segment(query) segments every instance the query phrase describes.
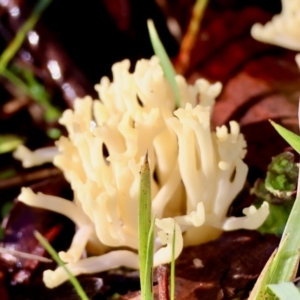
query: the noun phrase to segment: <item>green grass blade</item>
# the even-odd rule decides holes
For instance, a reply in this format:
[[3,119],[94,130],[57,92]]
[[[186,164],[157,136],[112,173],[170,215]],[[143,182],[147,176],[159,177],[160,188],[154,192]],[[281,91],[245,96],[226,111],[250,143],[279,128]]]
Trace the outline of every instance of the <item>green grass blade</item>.
[[[154,242],[154,233],[155,219],[155,215],[152,219],[151,224],[148,235],[147,246],[146,265],[146,267],[144,277],[145,286],[147,295],[150,295],[151,299],[153,299],[152,285],[153,279],[153,262]],[[146,283],[151,283],[149,284]]]
[[175,251],[176,233],[176,225],[174,221],[173,239],[172,240],[172,255],[171,262],[170,279],[170,300],[174,300],[175,298]]
[[272,284],[267,287],[281,300],[300,300],[300,293],[296,286],[291,282],[281,282],[283,283],[276,284]]
[[285,238],[286,240],[283,247],[279,247],[278,251],[274,259],[274,261],[271,267],[271,271],[270,284],[283,282],[290,281],[294,279],[297,271],[299,260],[300,238],[299,213],[300,215],[300,197],[298,196],[295,202],[286,225],[282,238],[282,242]]
[[256,282],[252,290],[248,299],[249,300],[266,300],[271,299],[268,296],[266,289],[267,283],[269,279],[271,265],[274,259],[275,253],[276,255],[276,250],[275,250],[270,257],[265,265]]
[[147,265],[149,262],[148,255],[148,242],[149,232],[151,228],[151,185],[150,170],[148,158],[148,153],[146,153],[145,160],[141,168],[141,180],[140,184],[139,207],[139,229],[138,227],[139,235],[139,249],[140,273],[141,291],[141,295],[143,300],[148,300],[152,299],[152,281],[146,281],[146,279],[149,280],[149,275],[145,274],[151,269]]
[[[48,94],[40,84],[36,81],[36,85],[30,86],[29,86],[14,73],[7,69],[6,69],[0,74],[16,86],[23,93],[27,95],[37,102],[39,104],[45,108],[46,114],[45,116],[47,121],[52,121],[56,120],[61,116],[61,112],[59,109],[52,105],[49,99],[50,97]],[[42,92],[37,92],[37,90],[39,90]]]
[[81,300],[89,300],[89,299],[84,291],[76,277],[72,276],[74,275],[72,274],[61,260],[56,252],[53,248],[43,236],[37,231],[35,231],[34,234],[37,239],[46,250],[57,263],[59,265],[64,268],[69,277],[69,280],[73,286]]
[[18,31],[15,37],[6,49],[2,54],[0,58],[0,72],[1,74],[3,70],[5,70],[7,65],[14,56],[21,46],[25,39],[27,34],[36,24],[40,17],[42,13],[48,6],[51,2],[51,0],[40,0],[34,8],[32,13],[31,15],[21,27]]
[[300,154],[300,137],[294,133],[290,131],[278,124],[273,121],[270,120],[270,122],[275,129],[296,151]]
[[152,20],[148,20],[147,22],[150,38],[155,54],[159,57],[161,65],[165,75],[171,86],[175,97],[175,102],[177,107],[181,107],[181,102],[179,90],[177,83],[175,79],[176,74],[172,64],[159,37]]

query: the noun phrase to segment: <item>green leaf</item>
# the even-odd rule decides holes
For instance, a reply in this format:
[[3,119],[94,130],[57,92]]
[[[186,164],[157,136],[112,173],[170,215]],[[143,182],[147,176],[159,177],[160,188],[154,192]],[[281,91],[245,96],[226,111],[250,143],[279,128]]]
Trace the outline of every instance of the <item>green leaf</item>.
[[0,154],[10,152],[14,150],[21,144],[24,142],[24,139],[16,135],[8,134],[4,135],[0,135]]
[[159,37],[152,20],[148,20],[147,22],[150,38],[155,54],[159,57],[161,65],[165,75],[171,86],[174,94],[176,105],[177,107],[181,107],[181,102],[179,90],[177,83],[175,79],[176,74],[172,64]]
[[290,131],[278,124],[273,121],[269,120],[272,125],[276,130],[296,151],[300,154],[300,137],[294,133]]
[[296,286],[291,282],[282,282],[278,284],[272,284],[268,285],[268,288],[281,300],[300,300],[300,293]]
[[[144,162],[141,168],[140,195],[139,193],[139,220],[138,224],[139,240],[139,254],[140,270],[141,292],[141,296],[143,300],[149,300],[153,299],[152,290],[152,269],[153,249],[152,250],[152,256],[151,254],[151,249],[148,248],[153,246],[153,236],[152,238],[150,233],[152,229],[152,237],[153,235],[153,229],[154,225],[153,220],[151,223],[151,179],[149,163],[148,158],[148,153],[146,153]],[[150,254],[152,257],[149,257]]]
[[40,243],[46,250],[56,262],[59,266],[63,267],[69,277],[69,280],[73,286],[81,300],[89,300],[89,299],[80,284],[76,277],[75,278],[71,272],[70,272],[66,266],[61,260],[56,252],[53,248],[43,236],[37,231],[35,231],[34,234],[37,239]]

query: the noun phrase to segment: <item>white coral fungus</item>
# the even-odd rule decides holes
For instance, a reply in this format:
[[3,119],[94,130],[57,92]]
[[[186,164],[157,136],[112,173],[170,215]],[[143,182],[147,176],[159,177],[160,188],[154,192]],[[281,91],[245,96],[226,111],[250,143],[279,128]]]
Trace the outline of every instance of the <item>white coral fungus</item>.
[[32,151],[23,145],[19,145],[16,150],[13,154],[13,157],[16,159],[22,160],[22,164],[24,168],[29,168],[35,166],[41,165],[53,161],[54,156],[58,154],[57,148],[55,147],[49,147],[38,149],[34,151]]
[[[221,91],[221,83],[211,84],[201,78],[192,86],[188,85],[183,77],[176,76],[183,107],[175,110],[173,92],[164,76],[157,57],[150,60],[139,60],[133,73],[128,72],[130,65],[128,59],[113,66],[113,83],[105,76],[96,87],[100,100],[93,100],[89,97],[76,100],[74,110],[66,110],[59,122],[67,128],[69,136],[60,138],[57,144],[60,154],[54,157],[54,164],[62,170],[72,187],[75,197],[74,202],[69,202],[61,198],[34,193],[28,188],[23,188],[19,199],[29,205],[48,209],[64,214],[76,223],[77,230],[70,248],[67,252],[61,252],[60,257],[67,263],[67,267],[75,274],[98,272],[122,266],[138,269],[138,258],[136,252],[138,245],[138,207],[140,176],[139,172],[144,155],[148,149],[150,162],[152,193],[152,209],[157,218],[156,223],[154,265],[168,263],[171,259],[173,230],[176,225],[176,235],[175,258],[179,255],[184,245],[195,244],[214,238],[222,229],[255,228],[263,223],[268,212],[268,205],[264,204],[262,208],[245,210],[245,217],[227,219],[226,216],[229,205],[243,187],[247,173],[247,167],[243,161],[245,154],[246,143],[239,131],[239,126],[235,121],[230,122],[230,130],[224,126],[211,133],[210,118],[215,99]],[[53,271],[48,270],[44,274],[44,281],[48,287],[54,287],[67,279],[66,273],[60,267]],[[96,256],[81,258],[87,244]]]
[[252,27],[251,31],[251,35],[256,39],[260,41],[284,47],[293,50],[300,51],[300,0],[282,0],[282,10],[279,15],[275,15],[271,21],[264,25],[256,24]]

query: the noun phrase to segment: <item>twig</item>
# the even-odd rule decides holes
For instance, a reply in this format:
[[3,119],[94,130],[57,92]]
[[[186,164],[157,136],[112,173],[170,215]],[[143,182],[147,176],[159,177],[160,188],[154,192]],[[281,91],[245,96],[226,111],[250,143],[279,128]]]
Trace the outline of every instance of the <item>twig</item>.
[[165,265],[160,265],[159,267],[158,265],[156,272],[157,272],[158,288],[158,299],[161,300],[169,300],[169,271],[168,267],[164,266]]
[[0,190],[14,187],[16,186],[20,186],[21,184],[25,185],[30,182],[37,180],[41,180],[44,179],[60,174],[61,172],[60,170],[54,167],[50,167],[50,168],[43,169],[31,172],[27,174],[21,175],[16,176],[12,178],[0,180]]
[[175,63],[175,68],[176,72],[180,74],[184,74],[189,64],[190,58],[190,54],[194,46],[203,16],[206,7],[209,0],[197,0],[193,7],[192,16],[186,33],[184,36],[177,59]]

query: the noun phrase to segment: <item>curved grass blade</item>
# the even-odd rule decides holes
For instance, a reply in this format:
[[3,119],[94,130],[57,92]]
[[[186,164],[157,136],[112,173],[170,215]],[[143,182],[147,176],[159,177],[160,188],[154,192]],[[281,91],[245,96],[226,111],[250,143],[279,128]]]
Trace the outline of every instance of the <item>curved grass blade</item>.
[[296,152],[300,154],[300,137],[294,133],[290,131],[278,124],[271,120],[269,120],[272,125],[279,134],[295,149]]
[[177,83],[175,79],[176,74],[174,70],[173,66],[169,58],[161,41],[155,28],[154,24],[152,20],[148,20],[147,22],[150,38],[155,54],[159,57],[161,65],[165,75],[171,86],[175,97],[176,106],[181,108],[181,102],[179,90]]
[[34,234],[37,239],[46,250],[57,263],[58,265],[62,266],[68,275],[69,276],[69,280],[73,286],[81,300],[89,300],[89,299],[84,291],[76,277],[72,276],[74,275],[72,274],[61,260],[56,252],[53,248],[43,236],[37,231],[35,231]]

